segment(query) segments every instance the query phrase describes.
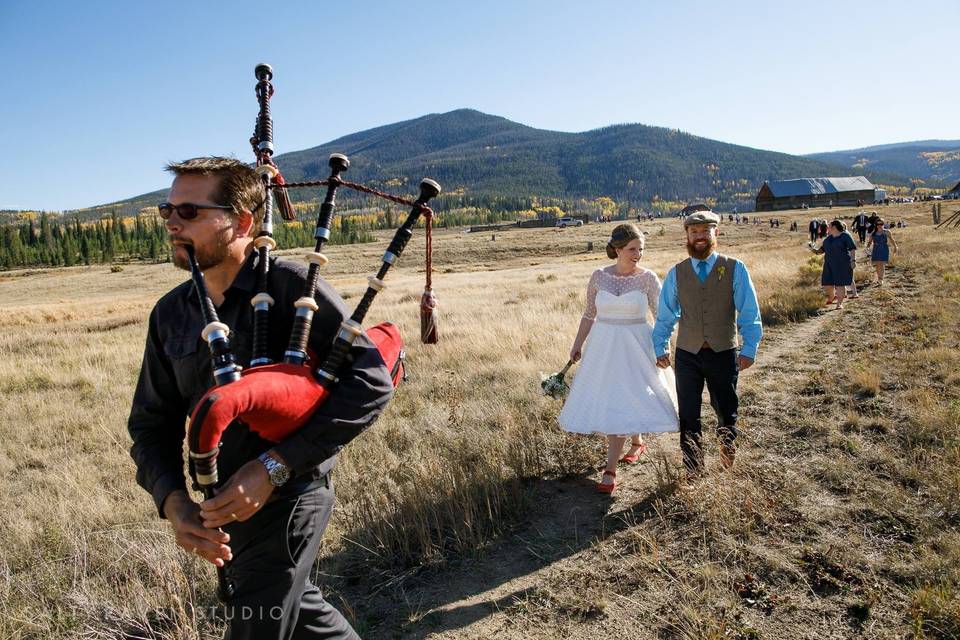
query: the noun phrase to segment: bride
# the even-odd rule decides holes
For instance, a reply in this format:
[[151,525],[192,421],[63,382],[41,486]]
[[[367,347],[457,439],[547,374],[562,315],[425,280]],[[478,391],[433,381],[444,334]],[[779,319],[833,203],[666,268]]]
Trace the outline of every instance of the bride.
[[[608,453],[605,470],[596,488],[602,493],[612,493],[615,487],[616,468],[618,461],[634,464],[647,449],[640,433],[676,432],[679,428],[674,376],[672,370],[657,368],[647,311],[655,318],[661,285],[656,273],[638,265],[644,249],[644,237],[634,224],[622,224],[615,228],[607,245],[607,256],[617,261],[614,265],[594,271],[588,283],[586,308],[570,353],[573,362],[583,359],[559,418],[560,426],[569,432],[608,435]],[[627,437],[632,441],[626,456],[620,457]]]

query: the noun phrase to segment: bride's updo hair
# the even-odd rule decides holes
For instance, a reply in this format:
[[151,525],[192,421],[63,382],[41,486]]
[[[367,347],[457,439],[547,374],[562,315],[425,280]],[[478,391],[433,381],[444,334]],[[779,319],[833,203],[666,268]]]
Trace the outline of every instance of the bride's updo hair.
[[626,223],[616,226],[611,234],[611,237],[606,246],[606,252],[609,258],[616,259],[617,257],[616,249],[621,249],[633,240],[638,239],[641,241],[641,247],[644,243],[644,239],[642,234],[634,224],[630,223]]

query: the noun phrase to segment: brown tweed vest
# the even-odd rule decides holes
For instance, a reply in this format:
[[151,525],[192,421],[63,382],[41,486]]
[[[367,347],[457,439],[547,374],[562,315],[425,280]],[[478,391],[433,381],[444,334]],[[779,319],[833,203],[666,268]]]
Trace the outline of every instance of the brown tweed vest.
[[705,282],[701,283],[694,269],[692,260],[688,259],[676,265],[677,288],[681,311],[677,341],[677,348],[697,354],[706,342],[713,351],[723,351],[737,347],[736,328],[736,312],[733,294],[735,259],[719,255]]

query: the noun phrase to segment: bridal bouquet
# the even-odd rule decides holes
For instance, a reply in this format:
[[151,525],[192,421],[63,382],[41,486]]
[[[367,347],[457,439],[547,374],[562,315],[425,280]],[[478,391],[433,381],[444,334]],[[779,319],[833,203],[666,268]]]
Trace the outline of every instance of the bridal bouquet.
[[818,248],[815,241],[811,241],[809,242],[808,243],[808,248],[812,251],[816,252]]
[[561,398],[565,396],[569,390],[569,386],[565,380],[566,373],[573,364],[573,360],[569,360],[562,370],[551,375],[541,374],[541,388],[544,394],[556,398]]

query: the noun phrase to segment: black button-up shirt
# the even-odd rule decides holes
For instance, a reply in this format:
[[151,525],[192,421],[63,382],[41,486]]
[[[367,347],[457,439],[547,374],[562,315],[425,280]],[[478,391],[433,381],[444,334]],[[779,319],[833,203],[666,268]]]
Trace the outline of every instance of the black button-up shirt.
[[[189,279],[162,297],[151,311],[143,361],[128,423],[133,443],[131,455],[137,465],[137,482],[151,494],[162,517],[162,503],[172,491],[185,488],[183,446],[186,430],[186,419],[205,392],[214,385],[209,349],[200,334],[204,324],[195,288]],[[337,452],[377,418],[393,392],[391,378],[377,349],[365,335],[358,336],[331,395],[304,425],[278,444],[263,439],[236,420],[223,434],[218,464],[221,479],[227,479],[241,466],[272,447],[290,464],[292,480],[276,491],[281,495],[287,491],[302,491],[334,468]],[[252,252],[217,308],[219,319],[230,327],[231,348],[239,365],[248,366],[252,351],[253,311],[250,302],[255,288],[258,253]],[[275,301],[270,314],[270,356],[279,363],[287,346],[295,312],[293,302],[304,294],[306,267],[298,263],[271,260],[269,292]],[[313,319],[308,347],[322,363],[344,318],[350,316],[342,300],[325,281],[319,281],[314,297],[319,307]]]

